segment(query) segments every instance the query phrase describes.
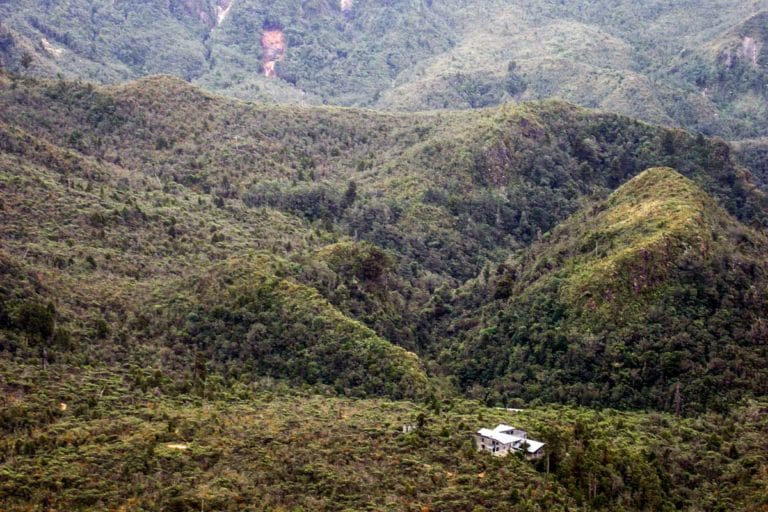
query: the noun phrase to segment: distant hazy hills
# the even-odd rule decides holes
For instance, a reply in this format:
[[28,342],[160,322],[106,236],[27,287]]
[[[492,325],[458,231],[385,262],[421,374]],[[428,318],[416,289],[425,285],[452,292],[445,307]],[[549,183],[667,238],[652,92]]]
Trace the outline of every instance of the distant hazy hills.
[[404,1],[345,0],[337,1],[175,0],[163,2],[62,1],[25,0],[18,2],[0,2],[0,60],[7,69],[48,76],[58,74],[104,82],[115,82],[156,73],[171,73],[216,91],[244,98],[295,103],[349,105],[401,110],[484,107],[518,99],[562,98],[584,106],[620,112],[657,123],[678,125],[732,139],[768,134],[766,99],[766,21],[768,1],[746,3],[730,0],[715,2],[629,2],[449,0]]

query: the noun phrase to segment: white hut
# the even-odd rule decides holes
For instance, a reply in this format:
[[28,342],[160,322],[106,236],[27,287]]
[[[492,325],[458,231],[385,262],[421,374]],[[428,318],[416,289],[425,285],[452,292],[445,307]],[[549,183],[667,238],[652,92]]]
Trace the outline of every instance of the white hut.
[[478,451],[488,451],[497,456],[504,456],[514,452],[522,452],[529,461],[543,457],[545,443],[528,438],[527,432],[508,425],[500,424],[492,430],[484,428],[480,429],[475,435],[475,441]]

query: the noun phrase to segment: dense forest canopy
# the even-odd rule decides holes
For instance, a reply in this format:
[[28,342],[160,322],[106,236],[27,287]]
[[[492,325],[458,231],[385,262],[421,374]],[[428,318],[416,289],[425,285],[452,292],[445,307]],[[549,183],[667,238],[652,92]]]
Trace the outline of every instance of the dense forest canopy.
[[[723,409],[743,395],[765,393],[764,377],[751,371],[761,366],[764,308],[762,255],[766,197],[721,141],[551,101],[462,113],[393,114],[323,108],[271,107],[214,97],[169,77],[106,88],[64,81],[41,81],[5,75],[0,93],[4,171],[4,350],[21,358],[78,362],[109,359],[141,349],[147,364],[163,364],[189,375],[185,390],[196,386],[195,361],[202,360],[229,379],[258,374],[329,386],[342,394],[421,398],[446,390],[428,377],[456,378],[459,389],[483,388],[479,397],[496,406],[514,399],[674,409],[671,389],[680,384],[690,410]],[[635,209],[652,209],[627,235],[613,226]],[[613,289],[593,280],[612,265],[626,288]],[[695,219],[680,227],[680,210]],[[644,171],[660,163],[677,169]],[[696,255],[678,247],[702,247]]]
[[[389,510],[393,511],[764,510],[768,505],[768,228],[765,2],[566,2],[551,0],[339,0],[180,0],[139,2],[0,0],[0,510]],[[546,444],[541,458],[496,457],[473,446],[473,432],[499,424],[515,425]]]
[[473,0],[402,0],[382,2],[375,0],[173,0],[166,2],[61,1],[25,0],[0,3],[0,64],[10,70],[51,77],[59,73],[67,77],[110,83],[166,72],[218,92],[242,98],[284,103],[362,106],[393,110],[461,109],[484,107],[523,100],[559,98],[588,107],[615,111],[656,123],[679,126],[731,139],[768,134],[766,102],[766,21],[768,1],[647,1]]

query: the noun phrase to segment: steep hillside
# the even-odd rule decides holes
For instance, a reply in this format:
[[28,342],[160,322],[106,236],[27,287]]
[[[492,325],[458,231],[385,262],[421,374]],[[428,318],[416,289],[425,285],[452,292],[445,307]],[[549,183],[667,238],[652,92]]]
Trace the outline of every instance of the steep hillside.
[[[440,364],[446,335],[438,329],[449,316],[452,290],[540,238],[591,198],[602,197],[649,165],[675,165],[741,221],[762,227],[767,210],[765,197],[732,162],[726,143],[553,102],[457,113],[391,114],[336,108],[271,107],[208,95],[177,79],[162,77],[106,88],[63,81],[46,82],[4,75],[0,81],[0,145],[3,167],[3,349],[26,361],[122,362],[138,356],[146,366],[172,368],[182,390],[199,387],[201,360],[211,372],[235,379],[266,375],[323,386],[348,395],[425,396],[438,391],[427,380],[425,368],[434,376],[448,377],[454,368]],[[736,380],[727,385],[739,394],[744,387]],[[599,393],[606,403],[626,404]]]
[[136,5],[95,0],[90,2],[25,0],[0,3],[0,63],[9,70],[48,77],[57,75],[111,83],[158,73],[170,73],[216,91],[241,98],[300,104],[327,104],[405,110],[476,108],[520,100],[559,98],[588,107],[614,111],[649,121],[734,138],[765,135],[765,98],[761,86],[765,0],[745,4],[734,0],[704,3],[691,0],[673,3],[656,0],[643,2],[491,0],[391,1],[358,0],[352,1],[177,0]]
[[[27,510],[475,510],[761,510],[768,506],[767,407],[766,197],[723,141],[553,101],[458,112],[386,113],[351,108],[264,105],[211,95],[177,78],[162,76],[107,87],[59,79],[51,81],[0,73],[0,510]],[[546,457],[536,461],[475,452],[470,434],[497,423],[515,423],[546,443]],[[216,5],[191,1],[173,15],[208,23]],[[361,4],[345,2],[338,7],[347,13]],[[492,406],[526,406],[525,412]],[[625,409],[586,409],[575,404]]]
[[700,88],[702,97],[709,101],[721,112],[727,112],[730,118],[728,133],[737,136],[741,134],[765,134],[768,111],[766,106],[768,75],[768,57],[766,57],[766,45],[768,45],[768,11],[763,10],[730,27],[703,47],[689,55],[685,55],[678,59],[675,71]]
[[491,287],[497,299],[484,315],[490,319],[464,338],[461,375],[465,388],[477,383],[489,387],[487,395],[507,401],[516,398],[572,401],[578,403],[607,403],[629,407],[653,407],[682,412],[710,407],[727,408],[734,398],[745,392],[763,395],[768,391],[766,376],[758,370],[768,362],[765,341],[768,336],[766,290],[768,273],[764,257],[768,242],[763,232],[749,229],[730,217],[689,180],[667,167],[647,170],[614,192],[608,199],[587,209],[557,227],[543,241],[501,266]]
[[[66,2],[51,6],[45,1],[26,0],[20,4],[0,4],[6,42],[0,49],[6,67],[51,76],[59,72],[67,76],[105,82],[114,82],[159,73],[169,73],[239,97],[298,102],[354,104],[368,103],[381,87],[401,71],[427,55],[444,51],[450,44],[452,30],[441,8],[434,14],[431,7],[417,3],[402,2],[388,3],[361,1],[346,9],[336,2],[321,1],[308,3],[229,0],[175,0],[160,3],[124,4],[98,0],[90,3]],[[24,54],[32,58],[26,62],[21,61]]]
[[753,180],[765,189],[768,184],[768,138],[763,139],[755,139],[736,141],[731,144],[735,152],[734,157],[753,174]]
[[335,386],[340,393],[420,397],[429,392],[428,381],[415,355],[396,347],[336,309],[309,286],[298,283],[301,266],[280,260],[279,255],[319,246],[335,239],[329,234],[320,237],[300,221],[269,209],[217,208],[206,197],[49,144],[4,124],[0,129],[0,178],[3,190],[2,310],[0,349],[20,360],[63,361],[74,363],[138,360],[177,371],[182,387],[197,386],[201,377],[195,362],[202,359],[214,370],[230,377],[258,374]]
[[332,109],[274,108],[213,97],[171,78],[154,78],[105,90],[67,82],[21,82],[6,78],[1,93],[4,110],[0,118],[49,141],[143,174],[206,194],[219,203],[230,201],[251,208],[265,206],[318,223],[342,228],[345,232],[408,256],[426,270],[463,279],[474,276],[484,263],[533,240],[539,230],[547,231],[579,207],[581,197],[607,192],[643,169],[655,165],[672,165],[694,179],[736,216],[762,224],[764,199],[733,164],[726,144],[681,132],[649,126],[617,115],[597,114],[558,102],[536,103],[478,112],[403,115]]

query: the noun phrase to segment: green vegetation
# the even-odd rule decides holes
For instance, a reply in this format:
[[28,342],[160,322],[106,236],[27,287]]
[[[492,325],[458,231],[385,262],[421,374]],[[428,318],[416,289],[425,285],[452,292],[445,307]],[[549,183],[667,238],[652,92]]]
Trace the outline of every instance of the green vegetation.
[[755,139],[751,140],[736,141],[731,145],[734,149],[734,157],[743,165],[748,168],[753,175],[751,179],[763,189],[768,182],[768,139]]
[[[305,78],[296,84],[311,95],[321,90],[322,102],[402,110],[485,107],[519,99],[561,98],[588,107],[620,112],[648,121],[679,126],[731,138],[765,133],[764,65],[762,28],[767,6],[763,1],[748,7],[732,1],[715,5],[698,2],[562,2],[477,0],[469,2],[392,3],[383,8],[377,2],[357,1],[348,13],[320,9],[298,15],[295,10],[270,7],[285,29],[301,32],[310,24],[313,47],[331,47],[323,54],[305,48],[306,40],[298,39],[296,52],[288,52],[284,66],[299,70]],[[756,40],[758,60],[754,64],[736,56],[746,34]],[[385,28],[368,23],[375,15],[390,22]],[[735,56],[730,65],[722,66],[725,51]],[[355,42],[351,52],[344,46],[348,37]],[[422,34],[430,34],[431,45],[420,40]],[[377,38],[383,35],[388,44],[379,46]]]
[[[85,3],[72,1],[26,0],[0,3],[0,64],[11,70],[45,77],[63,76],[110,83],[166,72],[215,91],[241,98],[299,104],[327,104],[403,110],[478,108],[523,99],[559,98],[590,108],[618,112],[655,123],[678,126],[731,139],[766,135],[766,92],[765,22],[768,5],[764,0],[747,4],[734,0],[706,3],[689,0],[670,3],[662,0],[633,1],[489,0],[401,1],[350,0],[348,9],[342,9],[340,1],[299,3],[282,0],[174,0],[160,4],[145,3],[138,5],[100,0]],[[277,78],[264,77],[261,35],[265,29],[281,30],[288,49],[276,65]],[[220,25],[217,13],[226,6],[231,7]]]
[[[766,197],[748,181],[749,175],[734,165],[724,142],[651,126],[610,114],[595,114],[561,103],[529,104],[484,112],[395,115],[350,110],[260,106],[209,96],[175,79],[155,78],[111,89],[61,81],[45,82],[5,76],[0,90],[5,224],[2,229],[6,267],[3,308],[10,332],[2,347],[20,357],[85,362],[141,351],[147,365],[165,364],[187,374],[188,387],[195,386],[195,359],[209,359],[215,372],[225,376],[263,375],[329,385],[341,393],[421,398],[451,383],[427,384],[424,372],[449,378],[478,341],[473,338],[488,294],[517,299],[524,290],[504,289],[506,264],[490,272],[516,250],[525,248],[578,209],[652,164],[675,165],[744,222],[760,227],[765,221]],[[611,196],[609,210],[565,252],[608,250],[610,258],[569,264],[577,270],[556,296],[568,296],[565,307],[586,311],[580,297],[607,293],[597,276],[631,267],[637,252],[658,243],[660,234],[635,235],[650,226],[673,235],[694,211],[713,208],[700,190],[690,205],[663,194],[680,186],[665,181],[658,187]],[[721,296],[730,289],[741,298],[723,310],[748,323],[747,311],[759,313],[760,295],[745,297],[741,281],[759,269],[721,260],[711,270]],[[702,225],[713,251],[727,242],[744,247],[732,232],[761,248],[761,237],[731,221]],[[38,335],[19,312],[51,303],[57,334]],[[595,400],[606,405],[670,407],[642,390],[634,400],[598,391]],[[735,396],[762,389],[762,380],[740,372],[723,385]],[[649,217],[625,227],[618,222],[638,207],[627,195],[648,198]],[[577,341],[615,312],[600,305],[591,321],[572,326]],[[730,335],[748,350],[761,335],[758,325]],[[464,281],[479,276],[485,287],[465,305]],[[549,329],[559,321],[557,312],[519,320]],[[621,303],[631,322],[640,322],[649,308]],[[531,388],[525,399],[559,400],[561,396]],[[489,365],[482,376],[463,375],[461,386],[488,382]],[[662,336],[676,336],[687,328],[671,322],[661,329]],[[649,284],[666,281],[673,274],[655,273],[643,277]],[[517,258],[529,259],[548,245],[536,244]],[[560,266],[543,256],[532,271]],[[699,247],[698,231],[689,231],[684,242]],[[741,277],[716,270],[735,267],[748,273]],[[453,334],[473,340],[461,350]],[[686,289],[681,282],[669,280],[669,290]],[[549,301],[548,293],[536,293],[535,301]],[[606,374],[613,380],[619,368],[610,367]],[[704,384],[711,391],[723,381]]]
[[[138,366],[123,374],[100,368],[73,369],[54,365],[47,370],[4,363],[0,415],[0,504],[9,511],[44,508],[75,510],[118,509],[129,510],[309,510],[513,510],[759,510],[766,505],[767,427],[765,403],[746,402],[727,416],[706,415],[696,419],[681,419],[663,414],[630,413],[557,406],[530,409],[516,414],[450,398],[425,405],[376,399],[359,400],[329,397],[298,391],[276,381],[208,383],[207,397],[170,393],[175,383]],[[497,458],[474,450],[470,434],[482,426],[513,422],[549,444],[549,458],[531,464],[517,457]],[[401,433],[405,424],[422,425],[414,433]]]
[[[766,506],[765,224],[767,199],[724,142],[552,101],[471,111],[398,114],[329,107],[266,106],[213,96],[172,77],[156,77],[111,87],[0,74],[0,498],[1,509],[248,510],[598,510],[755,509]],[[549,462],[494,458],[472,450],[469,433],[500,421],[517,423],[549,444]],[[534,406],[518,416],[493,407]],[[416,432],[402,434],[404,424],[420,425]]]
[[702,90],[702,94],[722,111],[730,113],[732,117],[727,134],[738,137],[742,134],[764,134],[766,127],[766,107],[768,76],[768,59],[762,50],[768,42],[768,11],[763,8],[706,45],[693,57],[680,59],[679,68],[674,70],[687,80],[693,82]]
[[[420,367],[417,356],[382,339],[368,327],[345,316],[320,295],[317,290],[280,275],[286,272],[269,267],[285,267],[289,262],[272,262],[268,256],[245,262],[228,262],[212,269],[203,277],[183,286],[196,290],[201,296],[191,304],[180,303],[180,289],[168,309],[177,309],[186,323],[176,343],[196,347],[196,357],[224,362],[224,375],[237,374],[248,370],[277,378],[293,377],[309,384],[319,383],[334,385],[337,392],[349,395],[366,395],[416,398],[428,396],[429,388],[426,375]],[[233,368],[226,372],[228,362]]]
[[465,365],[459,370],[465,387],[483,383],[487,402],[515,398],[566,401],[582,404],[609,404],[635,408],[650,407],[675,411],[727,410],[737,397],[728,390],[733,385],[762,397],[768,390],[768,382],[762,373],[753,371],[767,364],[765,319],[768,312],[765,253],[768,242],[763,233],[742,226],[718,207],[694,184],[671,169],[658,168],[647,171],[629,181],[604,201],[560,224],[547,238],[501,266],[497,275],[488,286],[499,300],[486,307],[485,319],[472,334],[462,333]]

